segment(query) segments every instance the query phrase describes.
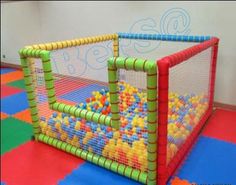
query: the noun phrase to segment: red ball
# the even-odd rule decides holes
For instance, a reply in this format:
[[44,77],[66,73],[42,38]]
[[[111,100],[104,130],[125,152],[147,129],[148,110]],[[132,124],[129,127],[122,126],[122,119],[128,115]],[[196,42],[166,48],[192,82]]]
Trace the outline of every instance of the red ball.
[[81,130],[85,130],[85,125],[83,124],[81,124],[80,127]]
[[87,132],[91,131],[91,128],[89,126],[85,126],[85,131]]
[[108,114],[109,112],[110,114],[111,108],[109,105],[106,110],[107,110]]
[[88,103],[92,100],[89,98],[87,98],[86,101]]
[[112,129],[111,127],[107,127],[107,129],[105,129],[109,132],[113,130]]
[[103,106],[104,105],[105,101],[102,99],[101,98],[100,102]]

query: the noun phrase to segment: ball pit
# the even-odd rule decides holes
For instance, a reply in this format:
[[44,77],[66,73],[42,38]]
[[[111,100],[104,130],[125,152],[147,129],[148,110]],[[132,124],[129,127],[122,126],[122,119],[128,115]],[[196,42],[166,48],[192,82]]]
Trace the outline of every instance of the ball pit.
[[[120,113],[120,119],[121,127],[119,131],[107,126],[94,123],[59,112],[55,112],[48,118],[42,117],[40,121],[40,126],[42,133],[66,142],[83,149],[119,162],[120,163],[125,164],[142,171],[147,171],[147,104],[145,91],[138,89],[125,82],[119,82],[119,97],[120,101],[119,105]],[[173,157],[199,121],[202,115],[208,107],[208,99],[206,95],[187,94],[181,95],[173,92],[169,94],[168,130],[167,161],[169,162]],[[111,115],[111,111],[109,91],[106,89],[100,89],[102,90],[92,92],[91,97],[87,98],[84,103],[79,103],[77,107],[106,115]]]

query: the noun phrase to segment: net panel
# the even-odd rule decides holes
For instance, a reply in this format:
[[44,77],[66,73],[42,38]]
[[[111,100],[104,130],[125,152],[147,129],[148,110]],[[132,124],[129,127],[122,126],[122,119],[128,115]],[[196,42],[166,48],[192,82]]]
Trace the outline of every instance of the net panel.
[[[196,44],[196,43],[174,42],[163,41],[147,40],[143,40],[123,39],[119,39],[119,56],[124,57],[129,57],[145,59],[156,61],[164,57],[192,46]],[[136,87],[144,89],[146,88],[146,80],[145,73],[143,73],[132,71],[127,72],[127,71],[121,69],[119,74],[121,79],[128,81],[128,83]]]
[[170,69],[169,78],[169,100],[168,123],[168,134],[167,157],[168,164],[186,140],[199,122],[201,118],[207,110],[209,102],[209,87],[211,56],[211,48],[206,50],[175,66]]
[[[121,129],[117,131],[110,127],[91,122],[49,109],[44,81],[42,66],[40,61],[36,60],[35,65],[37,99],[39,112],[41,119],[40,124],[41,132],[47,135],[69,143],[84,150],[89,151],[127,165],[145,172],[147,172],[147,113],[146,74],[142,72],[119,70],[119,104],[121,120]],[[75,106],[99,113],[111,116],[110,107],[110,97],[108,89],[107,59],[112,56],[112,42],[106,42],[90,45],[64,49],[52,52],[52,65],[57,101]],[[191,132],[194,127],[190,128],[188,125],[192,119],[195,109],[199,110],[199,118],[204,111],[208,102],[208,94],[209,57],[211,55],[204,52],[184,63],[171,68],[170,73],[169,115],[168,118],[168,162],[172,159],[178,150]],[[129,40],[120,39],[120,56],[146,58],[155,60],[169,54],[180,50],[185,47],[186,49],[186,44],[171,42],[147,41],[138,41],[131,47],[122,47],[127,45],[121,43],[124,41],[129,42]],[[183,104],[183,97],[196,103],[191,103],[194,108],[190,109],[188,102]],[[156,50],[147,50],[148,46]],[[201,106],[194,106],[200,101]],[[148,45],[148,42],[153,44]]]
[[192,46],[197,44],[196,43],[186,42],[172,42],[168,41],[152,40],[145,40],[139,39],[141,40],[129,39],[119,39],[119,56],[124,57],[129,57],[147,59],[151,60],[156,61],[156,60],[164,57]]
[[[118,131],[108,126],[102,125],[56,111],[50,109],[48,103],[43,72],[42,65],[40,60],[35,60],[35,67],[37,100],[39,112],[41,132],[46,135],[60,140],[82,149],[96,154],[140,170],[146,173],[147,169],[147,153],[146,149],[147,145],[146,110],[146,95],[141,88],[138,89],[133,83],[127,84],[135,80],[120,79],[118,84],[119,92],[121,124],[121,129]],[[111,112],[110,97],[108,87],[107,62],[108,58],[112,56],[112,42],[106,42],[90,45],[71,48],[51,52],[51,61],[57,101],[105,115],[111,116]],[[142,87],[146,89],[146,83],[145,78],[140,78],[143,82]],[[139,114],[141,108],[143,113]],[[140,72],[141,75],[146,75]]]
[[142,72],[137,72],[129,70],[129,71],[121,69],[119,71],[120,74],[126,74],[119,76],[119,105],[121,120],[121,129],[120,127],[121,135],[121,140],[123,144],[128,146],[127,150],[124,151],[125,157],[128,161],[128,165],[146,172],[147,170],[147,146],[148,142],[147,121],[147,93],[146,89],[147,85],[146,78],[146,73]]

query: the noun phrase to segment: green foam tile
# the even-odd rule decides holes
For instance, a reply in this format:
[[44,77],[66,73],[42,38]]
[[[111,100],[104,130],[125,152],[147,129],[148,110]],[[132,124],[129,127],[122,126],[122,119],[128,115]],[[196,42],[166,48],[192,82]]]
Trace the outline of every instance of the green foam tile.
[[20,88],[22,89],[26,89],[25,88],[24,80],[17,80],[19,81],[15,81],[7,84],[7,85]]
[[14,118],[10,117],[9,118],[2,120],[1,127],[1,155],[26,142],[30,140],[33,134],[32,127],[32,125],[30,125],[24,122]]

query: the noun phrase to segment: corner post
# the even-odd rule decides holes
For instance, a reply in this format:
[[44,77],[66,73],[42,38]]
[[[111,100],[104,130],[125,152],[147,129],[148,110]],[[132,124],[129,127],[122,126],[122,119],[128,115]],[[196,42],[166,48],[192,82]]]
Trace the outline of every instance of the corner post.
[[157,171],[158,175],[157,180],[158,178],[157,184],[160,185],[165,185],[167,180],[167,173],[166,175],[167,169],[167,130],[168,110],[168,98],[169,78],[169,62],[168,58],[165,58],[157,62],[159,72],[158,75],[158,143],[157,147],[158,159],[158,166]]
[[209,93],[209,109],[211,112],[213,107],[214,93],[215,86],[216,70],[217,58],[218,52],[218,48],[219,38],[212,48],[211,60],[210,75]]

